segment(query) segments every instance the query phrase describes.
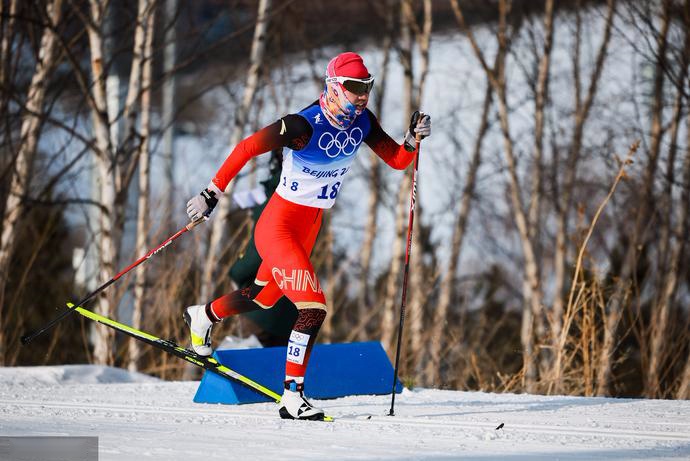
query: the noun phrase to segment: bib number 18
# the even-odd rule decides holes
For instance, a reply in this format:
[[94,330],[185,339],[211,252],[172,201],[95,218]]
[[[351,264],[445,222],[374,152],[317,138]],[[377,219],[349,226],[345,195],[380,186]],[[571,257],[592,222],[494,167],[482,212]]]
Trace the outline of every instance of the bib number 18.
[[341,183],[337,182],[331,186],[329,192],[329,185],[324,185],[321,189],[321,193],[316,197],[319,199],[334,199],[337,197]]

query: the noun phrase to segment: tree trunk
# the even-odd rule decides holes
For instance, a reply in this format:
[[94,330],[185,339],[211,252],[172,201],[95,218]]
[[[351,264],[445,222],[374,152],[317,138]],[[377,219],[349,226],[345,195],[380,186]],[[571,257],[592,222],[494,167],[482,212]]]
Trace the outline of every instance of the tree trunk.
[[535,92],[535,129],[534,162],[531,197],[528,216],[530,238],[538,240],[537,232],[539,227],[541,206],[543,175],[543,158],[544,130],[545,120],[544,111],[549,95],[549,85],[550,61],[553,38],[554,0],[546,0],[544,18],[544,43],[542,55],[539,63],[537,81]]
[[644,179],[635,221],[630,242],[626,250],[619,276],[619,281],[609,301],[608,314],[611,318],[606,320],[605,342],[600,363],[598,369],[597,395],[604,396],[609,395],[609,388],[612,376],[612,366],[616,343],[616,332],[619,320],[622,314],[625,295],[632,281],[631,278],[636,268],[638,257],[642,248],[645,244],[645,229],[647,228],[653,205],[654,184],[663,134],[663,108],[664,70],[666,65],[667,37],[670,24],[670,2],[665,2],[660,34],[657,39],[656,64],[652,104],[651,137],[648,162],[644,175]]
[[[399,322],[396,321],[396,307],[398,299],[400,277],[404,252],[406,235],[404,225],[406,216],[404,212],[412,183],[410,174],[405,173],[398,188],[395,225],[396,234],[393,244],[390,269],[386,282],[385,296],[383,306],[383,315],[381,321],[381,341],[384,347],[392,357],[395,348],[393,342]],[[412,40],[409,16],[405,14],[405,9],[410,7],[407,0],[401,3],[401,17],[400,60],[404,71],[403,84],[402,105],[401,112],[405,115],[403,127],[409,124],[409,118],[413,105],[413,95],[414,85],[412,65]]]
[[[545,35],[542,55],[539,62],[537,80],[535,91],[535,117],[534,153],[531,196],[528,212],[528,237],[535,247],[536,258],[540,259],[540,237],[539,232],[541,221],[541,208],[543,188],[543,153],[545,116],[544,111],[549,95],[549,86],[550,61],[553,37],[554,0],[545,0],[544,26]],[[544,317],[540,314],[534,314],[540,316],[536,319],[539,336],[542,340],[545,335]],[[541,354],[543,371],[547,370],[549,357],[545,354]]]
[[384,348],[391,354],[393,347],[393,341],[396,331],[398,323],[396,317],[396,307],[398,298],[401,269],[404,255],[405,236],[404,225],[406,216],[405,210],[409,208],[405,206],[405,201],[409,196],[409,190],[411,186],[411,177],[405,173],[400,183],[396,200],[395,217],[395,221],[394,228],[396,233],[393,240],[390,267],[386,281],[382,306],[381,329],[381,342]]
[[10,181],[10,186],[4,209],[3,216],[2,232],[0,236],[0,365],[5,364],[5,342],[3,332],[4,328],[2,311],[6,286],[14,244],[18,234],[23,210],[23,202],[30,190],[32,166],[36,151],[42,123],[41,117],[37,114],[43,113],[43,104],[50,74],[56,63],[56,49],[57,37],[54,31],[61,19],[62,7],[62,0],[55,0],[47,4],[45,13],[48,25],[44,30],[41,40],[38,58],[32,79],[28,89],[26,101],[26,112],[23,116],[20,133],[21,139]]
[[[677,240],[677,244],[681,249],[681,255],[683,254],[685,238],[688,234],[690,225],[688,213],[690,212],[690,113],[687,117],[686,132],[687,141],[686,142],[686,150],[684,163],[683,186],[683,190],[681,196],[681,221],[678,222],[676,227],[679,231],[676,236]],[[680,384],[675,394],[675,398],[680,399],[690,399],[690,348],[688,348],[688,352],[684,369],[681,377]],[[665,293],[671,293],[668,299],[671,300],[673,296],[670,283],[666,286],[669,288]],[[687,7],[688,3],[686,1],[686,16],[688,12]],[[688,15],[685,20],[689,20]]]
[[143,65],[145,60],[147,33],[146,27],[148,19],[152,15],[151,10],[155,3],[150,0],[139,0],[138,5],[131,65],[128,88],[123,109],[123,119],[124,123],[123,134],[124,138],[119,149],[121,154],[129,152],[136,136],[136,121],[138,113],[137,108],[142,97],[143,77]]
[[507,20],[512,3],[507,0],[501,0],[499,4],[499,27],[497,35],[500,59],[496,60],[498,64],[494,70],[489,68],[471,30],[467,28],[461,9],[456,0],[452,0],[453,8],[463,30],[467,35],[475,54],[479,60],[497,97],[500,124],[503,137],[503,145],[509,179],[509,192],[513,215],[520,239],[525,265],[525,272],[523,284],[523,296],[525,301],[521,334],[523,357],[524,384],[527,392],[534,392],[536,388],[537,374],[535,345],[533,330],[535,318],[542,318],[542,294],[537,261],[533,243],[529,236],[527,216],[523,208],[521,190],[511,136],[507,102],[507,92],[505,74],[505,59],[508,51]]
[[[554,356],[560,356],[559,348],[561,343],[558,339],[563,326],[564,304],[566,272],[568,222],[581,152],[585,125],[587,121],[596,95],[606,56],[610,39],[616,2],[609,0],[603,38],[598,50],[594,68],[590,76],[588,89],[584,101],[581,98],[581,80],[579,67],[581,38],[581,19],[579,13],[576,13],[576,28],[573,58],[573,73],[575,101],[575,121],[565,171],[562,190],[560,198],[556,200],[557,225],[554,253],[554,299],[551,328],[552,336],[555,340],[554,349]],[[560,369],[552,372],[556,392],[560,390],[562,376]]]
[[[155,8],[151,8],[146,19],[146,35],[143,56],[141,104],[140,136],[141,140],[138,157],[139,177],[139,190],[137,216],[136,254],[141,255],[147,253],[148,243],[148,232],[150,228],[149,215],[150,169],[150,139],[151,97],[153,46],[155,15]],[[141,329],[145,299],[146,275],[144,266],[140,266],[136,269],[132,323],[133,328]],[[133,371],[138,371],[138,361],[141,353],[139,341],[131,338],[129,344],[128,370]],[[144,3],[148,0],[140,0],[140,3]]]
[[[410,340],[409,361],[411,365],[410,370],[417,374],[421,373],[425,349],[425,312],[427,289],[426,280],[431,278],[426,272],[423,259],[425,242],[422,238],[423,207],[421,205],[421,185],[418,178],[416,194],[418,199],[415,205],[415,212],[413,230],[413,246],[411,250],[409,287],[410,299]],[[429,65],[429,49],[432,24],[431,4],[430,0],[424,0],[424,11],[422,28],[419,32],[410,6],[405,12],[416,34],[420,53],[419,66],[419,79],[412,100],[412,106],[406,114],[417,109],[421,110],[423,92]],[[414,72],[410,73],[414,78]],[[408,120],[406,116],[404,121]]]
[[[489,118],[492,99],[491,85],[487,84],[480,124],[475,142],[472,156],[461,198],[459,210],[453,231],[451,250],[444,278],[441,284],[438,304],[435,311],[430,331],[429,354],[425,376],[427,380],[426,385],[436,386],[440,385],[441,354],[444,336],[444,331],[447,324],[447,317],[451,301],[454,297],[455,279],[474,193],[478,170],[481,163],[482,144],[489,127]],[[462,338],[462,331],[459,336]]]
[[174,70],[176,59],[176,42],[177,38],[175,17],[178,7],[178,0],[165,0],[165,16],[167,24],[164,40],[163,72],[165,76],[162,92],[161,122],[162,126],[162,155],[165,184],[163,189],[164,203],[164,227],[166,231],[173,229],[173,210],[177,202],[175,198],[174,175],[174,125],[176,80]]
[[[250,57],[250,64],[247,74],[246,84],[241,104],[236,113],[233,132],[230,145],[234,147],[242,140],[244,129],[259,82],[260,73],[264,58],[268,23],[267,13],[271,5],[271,0],[260,0],[258,6],[257,22],[255,27]],[[234,185],[234,181],[228,185],[225,191],[225,199],[220,201],[212,226],[211,235],[209,239],[208,250],[202,278],[200,298],[204,303],[210,301],[213,295],[213,283],[216,267],[221,250],[221,244],[227,224],[227,220],[232,200],[230,199]]]
[[[90,0],[91,17],[87,27],[91,56],[92,90],[92,116],[94,133],[98,150],[96,157],[96,165],[100,187],[100,199],[102,206],[99,218],[100,235],[99,244],[99,280],[101,284],[107,282],[115,273],[115,267],[118,244],[118,237],[116,233],[116,216],[117,212],[116,201],[116,179],[119,170],[110,136],[106,90],[106,77],[104,69],[105,60],[102,29],[106,12],[104,6],[98,0]],[[113,363],[112,348],[114,336],[113,330],[103,327],[96,327],[92,339],[94,348],[93,359],[96,364],[110,365]],[[115,309],[115,296],[113,291],[107,291],[99,299],[96,312],[105,316],[112,316]]]
[[[652,315],[650,350],[645,387],[645,395],[650,398],[663,397],[660,380],[663,363],[670,349],[666,341],[669,319],[672,303],[676,296],[678,277],[685,239],[688,229],[688,200],[687,186],[690,182],[690,145],[686,146],[685,170],[683,179],[685,187],[681,193],[681,198],[677,207],[673,207],[673,186],[675,182],[675,166],[678,147],[677,140],[680,128],[685,97],[684,87],[680,86],[677,93],[670,130],[669,158],[667,164],[666,186],[663,199],[657,203],[665,205],[661,220],[659,268],[663,275],[659,286],[657,303]],[[690,0],[686,0],[684,6],[685,41],[681,57],[679,82],[686,82],[690,57],[690,32],[687,28],[690,24]],[[673,231],[671,229],[675,209],[679,209],[680,213]]]
[[372,308],[378,310],[372,305],[369,293],[369,280],[371,273],[371,264],[373,252],[373,248],[377,231],[378,210],[380,203],[382,183],[381,167],[375,157],[375,154],[371,153],[370,158],[369,185],[369,197],[367,207],[366,222],[364,232],[364,239],[361,250],[361,262],[360,283],[358,297],[358,321],[356,339],[362,341],[367,340],[367,327],[368,321],[371,317]]
[[[367,340],[367,325],[373,309],[377,310],[371,303],[369,292],[369,280],[371,273],[371,264],[377,229],[378,212],[382,185],[381,165],[378,158],[374,153],[370,153],[369,186],[369,198],[367,206],[366,222],[364,232],[364,239],[361,251],[361,269],[359,283],[358,306],[358,321],[356,337],[359,341]],[[385,94],[387,71],[391,53],[393,33],[394,32],[393,11],[391,0],[385,0],[385,10],[386,32],[383,44],[383,62],[377,77],[377,88],[374,112],[380,121],[382,120],[383,99]]]

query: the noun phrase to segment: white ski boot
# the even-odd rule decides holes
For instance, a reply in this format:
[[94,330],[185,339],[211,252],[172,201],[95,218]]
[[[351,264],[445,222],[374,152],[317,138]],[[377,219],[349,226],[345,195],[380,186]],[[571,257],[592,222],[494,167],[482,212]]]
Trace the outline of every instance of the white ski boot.
[[293,380],[285,381],[285,389],[280,402],[279,414],[282,419],[290,419],[324,421],[324,414],[323,410],[313,407],[306,399],[303,393],[304,387],[304,383],[297,383]]
[[184,319],[190,329],[191,341],[192,347],[195,352],[202,356],[210,356],[213,351],[211,345],[211,334],[213,323],[206,313],[206,305],[195,305],[186,308],[184,312]]

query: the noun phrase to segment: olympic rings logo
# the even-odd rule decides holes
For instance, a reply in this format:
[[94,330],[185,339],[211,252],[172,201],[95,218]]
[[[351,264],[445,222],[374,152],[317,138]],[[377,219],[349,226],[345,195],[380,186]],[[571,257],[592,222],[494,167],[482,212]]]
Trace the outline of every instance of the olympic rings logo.
[[349,131],[339,131],[334,135],[329,132],[324,132],[320,137],[318,141],[318,145],[326,154],[330,158],[335,158],[341,154],[348,156],[353,155],[363,139],[363,132],[358,126]]

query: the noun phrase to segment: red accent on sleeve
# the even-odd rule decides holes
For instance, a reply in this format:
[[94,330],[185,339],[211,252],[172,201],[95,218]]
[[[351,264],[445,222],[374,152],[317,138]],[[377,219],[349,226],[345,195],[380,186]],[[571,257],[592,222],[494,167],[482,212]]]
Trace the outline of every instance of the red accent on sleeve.
[[301,149],[308,143],[312,133],[311,125],[302,117],[294,114],[290,114],[246,138],[235,147],[216,174],[212,181],[220,189],[224,191],[229,183],[239,172],[250,159],[266,152],[286,146],[295,150]]
[[375,116],[368,109],[367,112],[370,116],[371,126],[370,132],[365,141],[378,156],[392,168],[400,170],[405,169],[414,160],[417,150],[411,152],[406,150],[404,146],[397,143],[383,130]]
[[279,134],[280,126],[280,121],[275,123],[264,128],[241,141],[236,146],[228,156],[218,171],[213,179],[214,184],[224,191],[229,183],[239,172],[250,159],[261,154],[282,146],[282,140]]

